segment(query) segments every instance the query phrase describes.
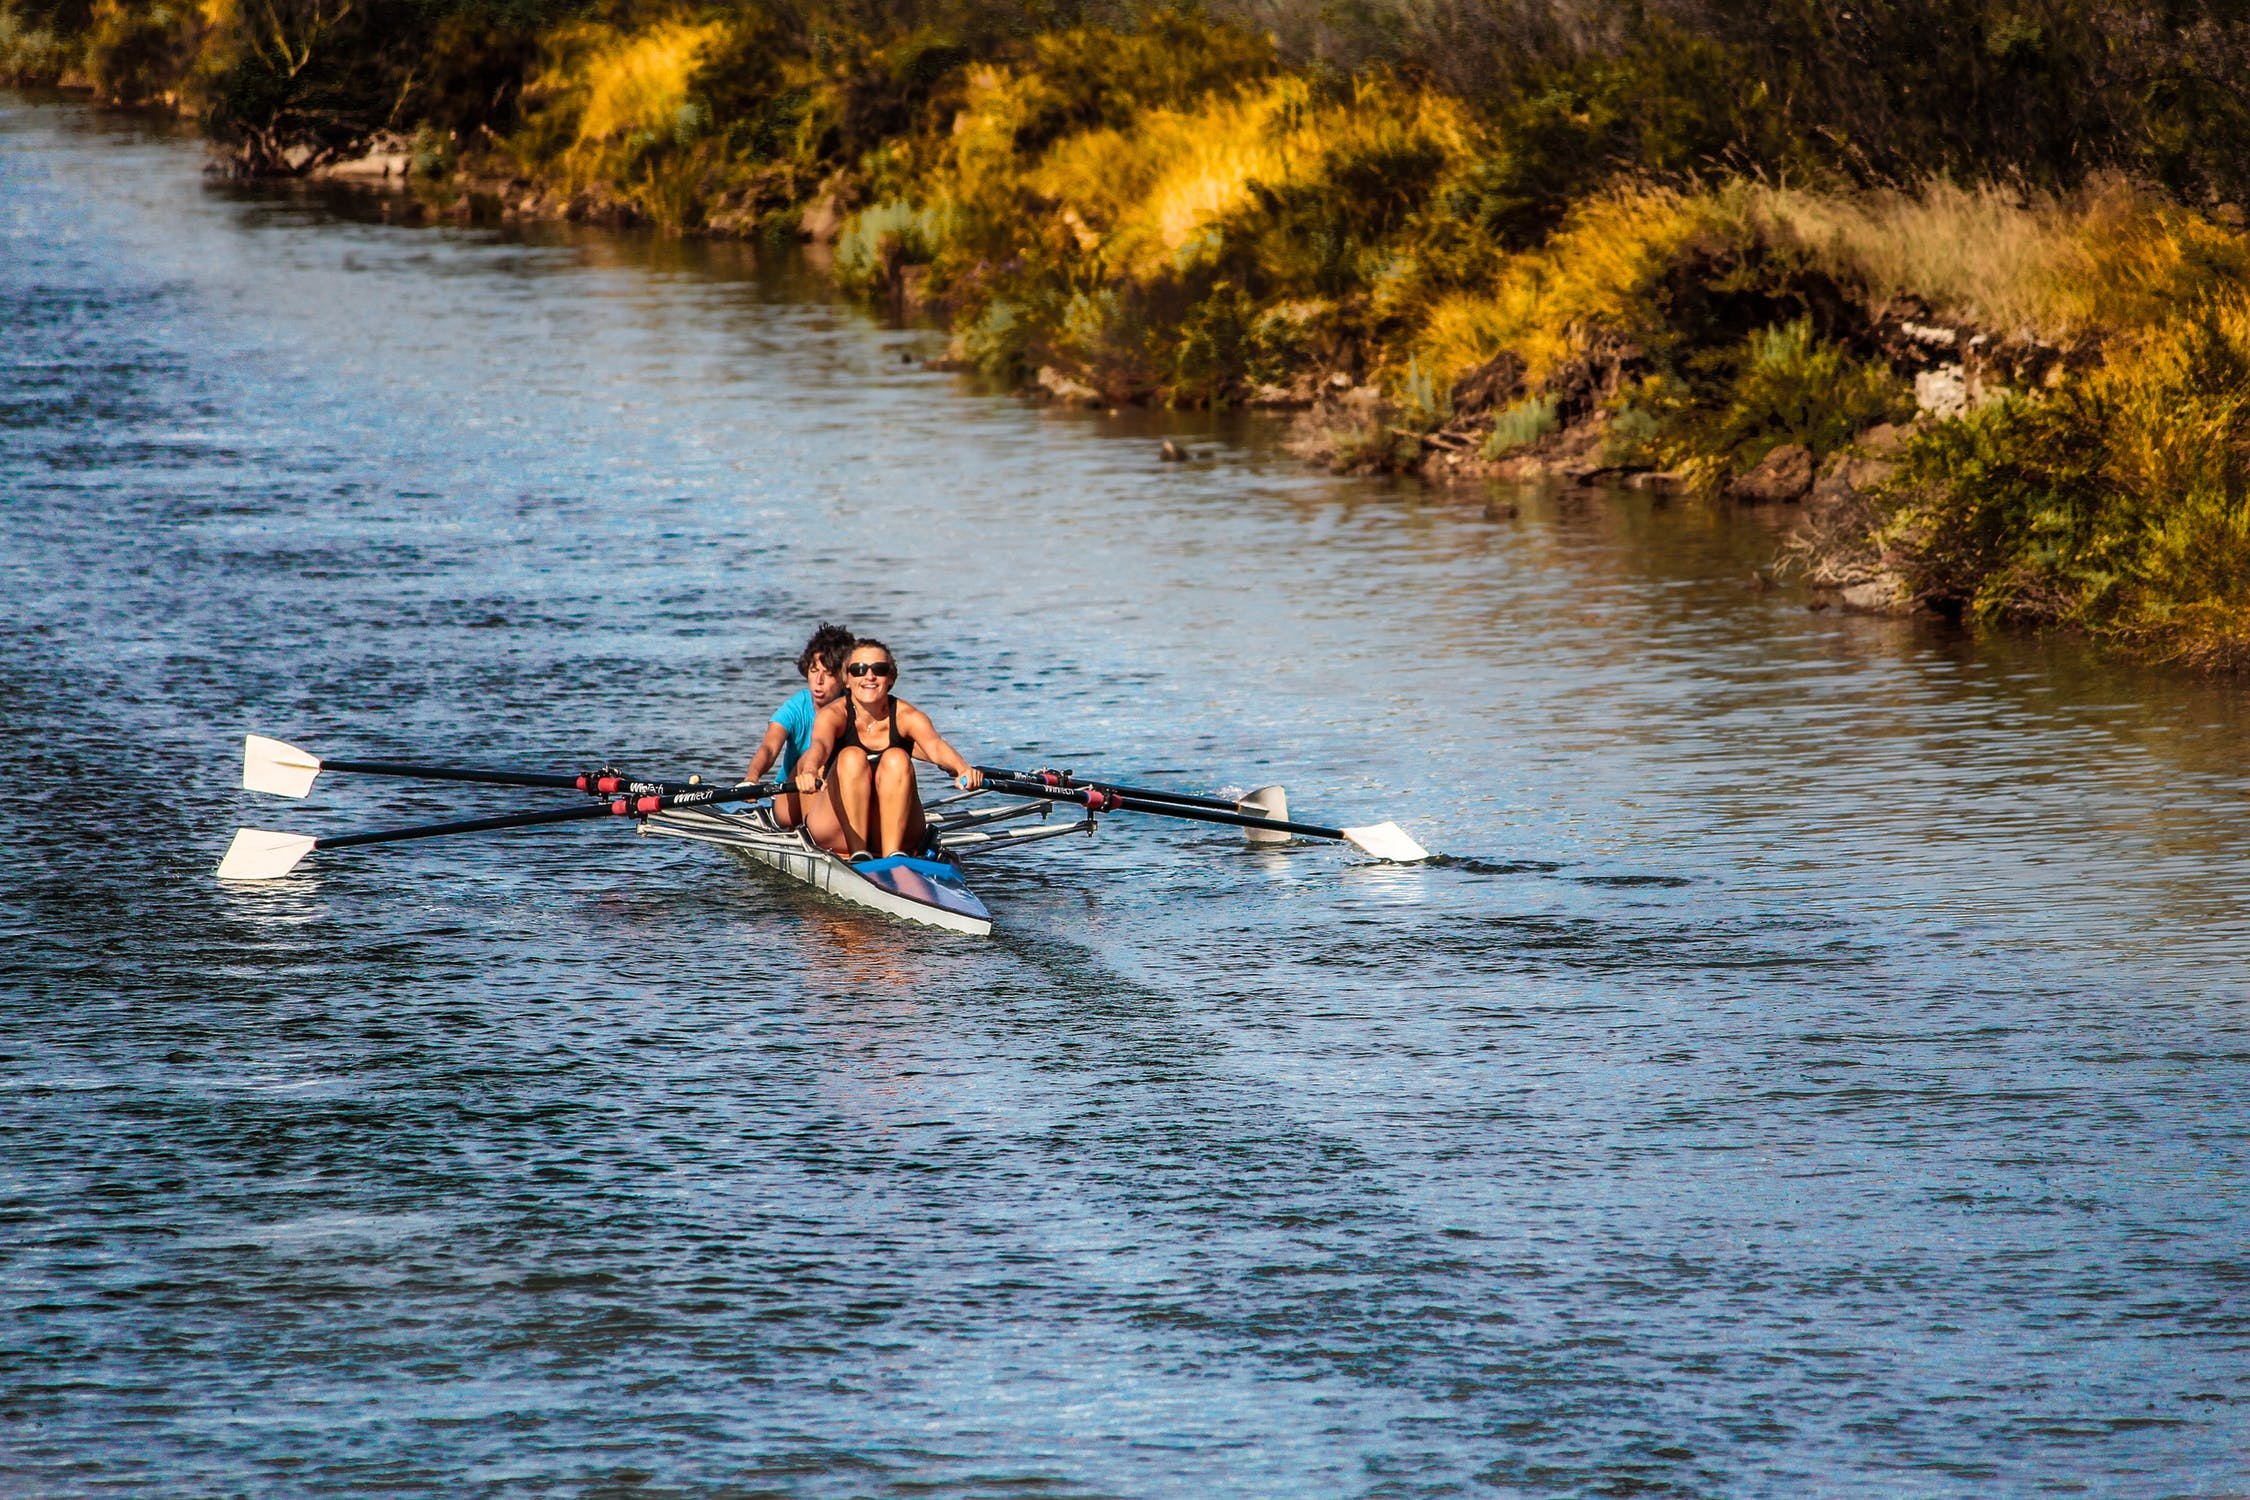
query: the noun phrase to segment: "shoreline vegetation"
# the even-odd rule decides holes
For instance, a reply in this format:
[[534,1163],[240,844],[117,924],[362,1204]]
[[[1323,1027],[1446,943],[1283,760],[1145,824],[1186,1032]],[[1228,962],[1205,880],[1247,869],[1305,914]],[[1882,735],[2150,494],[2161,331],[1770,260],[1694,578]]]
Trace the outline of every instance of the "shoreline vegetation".
[[420,214],[560,219],[817,246],[840,284],[872,305],[951,328],[951,360],[1056,402],[1266,406],[1296,411],[1298,451],[1342,471],[1624,483],[1801,510],[1779,563],[1848,607],[2079,628],[2144,656],[2250,669],[2250,21],[2232,0],[1888,0],[1858,8],[1693,0],[1509,0],[1000,5],[977,0],[786,0],[725,5],[439,0],[0,0],[0,82],[58,85],[197,118],[227,173],[353,179],[404,189]]

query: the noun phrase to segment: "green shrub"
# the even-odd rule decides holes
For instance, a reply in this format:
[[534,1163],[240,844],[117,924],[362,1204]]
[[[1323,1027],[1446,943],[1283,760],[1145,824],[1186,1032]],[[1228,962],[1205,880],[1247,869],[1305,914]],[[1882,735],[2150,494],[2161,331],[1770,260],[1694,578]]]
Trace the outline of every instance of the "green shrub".
[[1222,280],[1183,317],[1171,349],[1168,397],[1175,403],[1220,405],[1239,394],[1245,382],[1255,346],[1256,304],[1240,287]]
[[1444,426],[1452,417],[1453,411],[1450,390],[1438,384],[1418,358],[1411,358],[1396,394],[1399,425],[1413,432],[1429,432]]
[[1273,46],[1262,31],[1226,25],[1180,11],[1164,10],[1130,31],[1083,27],[1041,34],[1033,40],[1028,70],[1035,81],[1013,127],[1013,148],[1030,157],[1065,136],[1093,130],[1128,128],[1140,112],[1152,108],[1182,108],[1207,95],[1261,79],[1273,71]]
[[1711,38],[1694,36],[1658,21],[1646,37],[1615,56],[1597,56],[1542,72],[1537,82],[1514,92],[1496,111],[1495,135],[1500,147],[1446,191],[1444,210],[1509,250],[1535,246],[1561,222],[1571,205],[1619,174],[1686,174],[1731,157],[1784,165],[1796,154],[1769,91],[1761,88],[1738,54]]
[[974,318],[966,322],[955,334],[953,355],[957,361],[989,377],[1011,383],[1020,382],[1030,370],[1029,354],[1034,332],[1034,325],[1017,304],[1005,298],[989,301]]
[[899,266],[930,263],[949,237],[950,216],[944,206],[921,207],[895,197],[850,217],[836,243],[835,271],[848,289],[863,292],[884,283]]
[[1152,333],[1140,299],[1116,287],[1074,292],[1063,305],[1044,348],[1051,360],[1082,376],[1112,399],[1146,395],[1161,388],[1151,364]]
[[1334,298],[1369,288],[1396,253],[1402,232],[1426,206],[1457,151],[1417,109],[1415,99],[1388,85],[1369,85],[1350,101],[1341,124],[1327,124],[1316,100],[1278,111],[1270,130],[1296,133],[1317,146],[1312,158],[1285,175],[1252,175],[1246,183],[1246,203],[1210,227],[1210,243],[1234,278],[1265,296]]
[[1645,400],[1613,408],[1603,435],[1603,454],[1608,464],[1637,466],[1661,464],[1665,456],[1662,450],[1663,423]]
[[1701,440],[1707,452],[1727,457],[1738,470],[1750,467],[1770,449],[1786,442],[1809,447],[1817,461],[1849,442],[1855,433],[1885,420],[1902,420],[1913,412],[1911,393],[1900,379],[1878,361],[1856,361],[1836,345],[1817,339],[1808,318],[1752,334],[1735,368],[1730,388]]
[[2250,666],[2250,294],[2212,298],[2122,350],[2103,369],[2056,392],[2002,401],[1918,436],[1906,452],[1893,511],[1878,540],[1917,593],[1981,617],[2078,623],[2161,652],[2219,665]]
[[2082,566],[2086,542],[2101,506],[2104,443],[2095,414],[2067,395],[1994,403],[1918,435],[1906,451],[1898,491],[1913,498],[1885,526],[1887,548],[1919,596],[1985,617],[2061,619],[2115,579],[2107,570]]
[[1673,367],[1644,374],[1614,400],[1604,450],[1609,462],[1645,464],[1676,470],[1708,485],[1749,469],[1776,446],[1792,442],[1809,448],[1817,461],[1848,444],[1856,433],[1883,421],[1905,421],[1914,411],[1910,388],[1881,362],[1856,360],[1840,347],[1816,336],[1809,318],[1758,330],[1738,346],[1686,351]]
[[120,105],[140,105],[173,101],[193,62],[202,29],[200,14],[184,0],[178,4],[133,5],[109,3],[95,5],[85,48],[85,67],[99,94]]
[[52,85],[81,62],[86,16],[61,15],[11,4],[0,4],[0,86]]
[[414,178],[422,182],[439,181],[450,175],[456,159],[457,147],[451,134],[426,125],[416,131],[411,142],[411,168]]
[[1346,339],[1336,303],[1313,299],[1277,302],[1257,311],[1246,334],[1243,379],[1251,386],[1286,387],[1300,378],[1318,374],[1322,364]]
[[1534,396],[1499,412],[1481,450],[1486,460],[1497,460],[1535,443],[1559,430],[1561,425],[1556,402],[1551,396]]

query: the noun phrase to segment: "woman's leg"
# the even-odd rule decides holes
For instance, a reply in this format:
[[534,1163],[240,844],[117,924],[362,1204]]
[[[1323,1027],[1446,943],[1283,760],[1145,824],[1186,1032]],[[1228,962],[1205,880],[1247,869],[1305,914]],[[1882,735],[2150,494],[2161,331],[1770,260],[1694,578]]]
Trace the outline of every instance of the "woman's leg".
[[828,769],[832,807],[839,821],[844,854],[858,853],[869,849],[873,826],[875,779],[865,751],[855,746],[848,746],[837,752]]
[[796,827],[803,819],[803,809],[798,792],[789,790],[776,795],[772,802],[772,815],[775,823],[782,828]]
[[875,786],[880,838],[878,853],[884,856],[920,849],[926,830],[911,758],[903,749],[893,747],[884,751],[875,770]]
[[836,809],[834,793],[836,783],[832,780],[822,792],[803,799],[803,829],[813,842],[831,851],[849,854],[849,843]]

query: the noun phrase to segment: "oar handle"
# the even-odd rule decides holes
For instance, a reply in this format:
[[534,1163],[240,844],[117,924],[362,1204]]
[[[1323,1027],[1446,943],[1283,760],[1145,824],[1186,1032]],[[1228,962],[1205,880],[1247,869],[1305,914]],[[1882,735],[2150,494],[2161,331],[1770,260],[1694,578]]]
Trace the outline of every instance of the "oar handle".
[[645,794],[568,808],[476,818],[398,829],[315,839],[313,848],[326,850],[442,836],[527,827],[615,816],[642,818],[662,811],[744,801],[754,801],[773,796],[781,789],[777,783],[759,783],[732,787],[704,786],[678,789],[667,794]]
[[1241,804],[1237,801],[1077,778],[1067,771],[1039,770],[1014,771],[988,767],[976,767],[985,777],[1022,781],[1031,781],[1058,788],[1094,788],[1144,800],[1223,811],[1239,812]]
[[1129,811],[1229,826],[1251,828],[1330,840],[1349,841],[1343,829],[1267,818],[1244,813],[1149,799],[1098,785],[1060,787],[1004,775],[986,775],[985,786],[1004,794],[1028,796],[1085,806],[1090,812]]

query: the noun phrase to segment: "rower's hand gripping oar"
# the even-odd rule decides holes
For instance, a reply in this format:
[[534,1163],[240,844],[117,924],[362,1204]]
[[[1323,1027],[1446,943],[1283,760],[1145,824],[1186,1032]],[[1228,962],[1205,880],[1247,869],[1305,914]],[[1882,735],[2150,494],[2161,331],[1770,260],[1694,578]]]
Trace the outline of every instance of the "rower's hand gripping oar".
[[686,789],[691,784],[636,781],[620,772],[605,770],[574,775],[535,773],[368,760],[325,759],[279,740],[250,734],[245,741],[243,786],[249,790],[293,798],[308,796],[317,776],[324,770],[399,778],[487,785],[583,791],[593,795],[632,794],[660,795]]
[[1334,828],[1225,810],[1226,803],[1212,808],[1181,800],[1156,800],[1097,783],[1062,786],[985,771],[985,786],[1002,793],[1084,805],[1092,812],[1129,811],[1298,836],[1341,841],[1386,862],[1411,863],[1431,858],[1430,853],[1392,822],[1355,828]]
[[643,818],[668,809],[760,800],[778,792],[777,784],[755,783],[726,788],[700,787],[658,795],[643,795],[560,809],[452,821],[400,829],[318,838],[244,827],[237,832],[215,874],[222,880],[268,880],[283,877],[314,851],[611,817]]

